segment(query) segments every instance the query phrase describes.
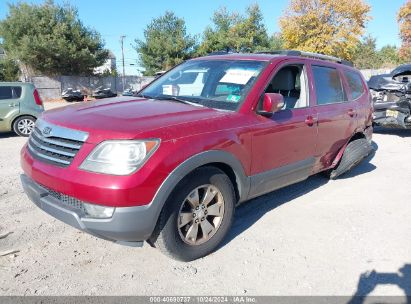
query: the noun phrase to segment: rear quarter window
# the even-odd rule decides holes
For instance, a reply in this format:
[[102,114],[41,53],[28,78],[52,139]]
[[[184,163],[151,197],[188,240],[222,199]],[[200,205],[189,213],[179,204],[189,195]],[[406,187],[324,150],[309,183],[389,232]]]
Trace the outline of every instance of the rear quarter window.
[[14,98],[20,98],[22,93],[22,87],[18,86],[14,87],[12,87],[14,92]]
[[357,99],[363,95],[365,91],[363,83],[362,78],[357,72],[349,71],[344,71],[344,74],[347,80],[347,82],[351,91],[352,99],[353,100]]
[[317,99],[317,105],[323,105],[328,104],[339,103],[347,101],[346,95],[344,91],[340,75],[337,69],[328,67],[320,66],[312,66],[315,87]]

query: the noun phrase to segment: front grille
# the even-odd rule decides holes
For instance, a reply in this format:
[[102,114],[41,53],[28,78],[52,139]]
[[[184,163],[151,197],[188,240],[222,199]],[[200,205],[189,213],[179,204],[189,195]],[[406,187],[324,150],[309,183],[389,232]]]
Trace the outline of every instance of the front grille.
[[61,193],[50,189],[49,188],[42,185],[41,186],[41,187],[48,191],[48,194],[56,199],[62,204],[75,209],[85,212],[84,204],[83,201],[79,200],[75,198]]
[[[80,131],[73,130],[49,124],[39,120],[28,141],[28,150],[33,157],[41,161],[64,167],[69,166],[78,152],[81,148],[88,134]],[[46,128],[48,128],[48,135],[43,135],[42,131]]]

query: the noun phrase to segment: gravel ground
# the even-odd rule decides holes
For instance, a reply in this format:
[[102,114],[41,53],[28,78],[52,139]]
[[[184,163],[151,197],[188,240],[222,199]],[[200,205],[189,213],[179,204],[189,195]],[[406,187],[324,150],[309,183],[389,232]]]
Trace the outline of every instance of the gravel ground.
[[[329,181],[319,176],[253,200],[237,209],[235,224],[224,245],[214,254],[191,263],[182,263],[171,260],[147,245],[142,248],[128,248],[104,241],[78,231],[52,218],[33,205],[23,193],[19,179],[19,152],[26,139],[9,134],[0,134],[0,234],[14,232],[0,241],[0,254],[8,250],[19,250],[14,254],[0,257],[0,295],[222,295],[352,295],[356,294],[389,295],[411,295],[411,208],[410,199],[411,161],[411,131],[383,131],[374,134],[374,147],[377,152],[348,174],[336,181]],[[47,105],[48,109],[62,104]]]

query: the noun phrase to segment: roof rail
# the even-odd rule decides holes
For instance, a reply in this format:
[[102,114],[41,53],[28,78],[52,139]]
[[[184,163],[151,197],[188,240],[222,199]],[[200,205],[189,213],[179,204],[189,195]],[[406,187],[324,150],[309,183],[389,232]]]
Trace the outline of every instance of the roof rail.
[[353,63],[349,61],[339,58],[332,56],[315,53],[310,52],[306,52],[294,50],[277,50],[275,51],[270,51],[256,52],[259,54],[273,54],[291,56],[299,56],[309,58],[317,59],[335,62],[338,63],[349,66],[353,67]]
[[229,48],[228,48],[224,50],[214,51],[209,53],[205,56],[221,55],[226,55],[236,53],[236,52]]
[[258,54],[267,54],[278,55],[295,56],[301,56],[301,52],[296,50],[275,50],[271,51],[259,51],[255,53]]

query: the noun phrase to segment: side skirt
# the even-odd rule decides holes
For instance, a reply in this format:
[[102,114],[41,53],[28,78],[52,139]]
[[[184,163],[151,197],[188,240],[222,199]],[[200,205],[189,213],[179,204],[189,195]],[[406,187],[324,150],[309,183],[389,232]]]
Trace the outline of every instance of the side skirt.
[[251,181],[250,190],[248,200],[256,197],[287,186],[304,180],[308,178],[312,174],[312,170],[315,163],[315,158],[314,157],[268,171],[250,177]]

